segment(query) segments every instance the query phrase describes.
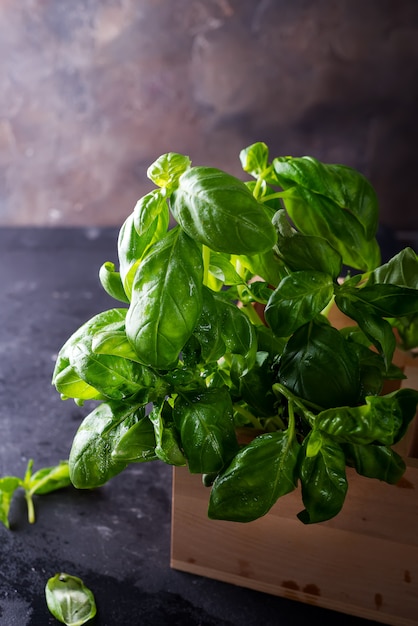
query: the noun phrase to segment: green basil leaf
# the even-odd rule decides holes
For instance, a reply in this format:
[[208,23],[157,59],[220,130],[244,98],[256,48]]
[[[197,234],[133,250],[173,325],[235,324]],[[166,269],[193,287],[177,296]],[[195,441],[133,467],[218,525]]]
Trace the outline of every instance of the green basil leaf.
[[400,340],[399,341],[401,348],[405,350],[411,350],[418,347],[418,314],[410,316],[392,319],[390,321],[391,326],[396,328],[398,332]]
[[119,272],[115,271],[115,265],[111,262],[105,262],[101,267],[99,271],[99,279],[105,291],[112,297],[119,301],[129,303],[129,299],[126,294],[123,285],[120,274]]
[[382,445],[389,446],[397,442],[403,435],[414,416],[418,402],[418,391],[407,389],[401,389],[384,396],[367,396],[364,405],[353,407],[339,407],[326,409],[318,414],[315,419],[315,428],[324,432],[339,442],[365,445],[377,442]]
[[186,460],[180,447],[180,435],[173,421],[173,412],[167,401],[159,405],[155,405],[150,413],[149,418],[153,425],[155,434],[156,443],[155,452],[158,458],[165,463],[177,466],[186,466]]
[[225,285],[235,285],[242,284],[243,280],[236,271],[230,259],[230,255],[224,255],[226,254],[210,251],[210,259],[209,272],[220,282]]
[[20,478],[9,476],[0,478],[0,522],[3,523],[6,528],[10,528],[9,521],[9,513],[12,500],[15,493],[18,488],[22,486],[22,481]]
[[256,332],[258,348],[259,351],[268,353],[272,359],[276,358],[281,355],[286,344],[286,338],[278,338],[272,331],[269,327],[263,325],[256,327]]
[[130,214],[120,230],[118,240],[118,253],[120,269],[120,273],[124,288],[128,298],[131,299],[132,286],[136,271],[142,260],[155,243],[165,236],[169,223],[169,211],[167,205],[165,210],[161,210],[156,218],[144,232],[140,234],[136,231],[135,224],[135,213]]
[[185,171],[191,167],[191,161],[189,157],[184,155],[172,152],[170,152],[162,155],[147,168],[147,177],[155,183],[158,187],[167,188],[167,190],[171,190],[176,185],[179,178]]
[[264,252],[272,248],[276,241],[275,230],[263,206],[259,204],[243,182],[219,169],[203,167],[194,167],[185,172],[180,178],[178,187],[171,197],[171,209],[175,219],[189,236],[215,251],[233,254],[243,254],[250,255]]
[[202,294],[202,310],[196,326],[193,332],[194,337],[198,340],[201,348],[201,356],[204,362],[217,361],[225,352],[225,344],[222,338],[220,318],[218,318],[217,305],[211,291],[207,287],[203,287]]
[[385,317],[401,317],[411,314],[418,313],[418,288],[413,288],[403,287],[395,285],[381,283],[360,288],[351,288],[343,292],[345,297],[349,297],[353,299],[355,307],[358,301],[364,303],[371,307],[376,314]]
[[120,229],[117,242],[120,274],[124,290],[130,301],[131,295],[133,278],[137,268],[148,247],[151,245],[156,227],[156,222],[140,237],[135,229],[134,216],[132,212],[127,218]]
[[214,388],[195,392],[181,393],[176,400],[174,407],[173,416],[175,424],[180,433],[184,453],[191,473],[210,473],[220,471],[238,450],[238,445],[234,429],[232,402],[228,391],[224,388]]
[[396,484],[405,472],[406,465],[401,456],[389,447],[381,445],[372,445],[344,444],[343,447],[348,464],[354,467],[358,474],[370,478],[374,478],[392,484]]
[[370,274],[366,285],[385,284],[397,285],[401,287],[417,288],[418,264],[418,255],[409,246],[401,251],[386,263],[375,269]]
[[52,382],[60,393],[66,398],[69,397],[78,398],[82,400],[91,399],[103,399],[104,395],[92,384],[89,383],[84,375],[80,376],[78,368],[72,363],[74,347],[79,343],[83,343],[90,348],[95,334],[100,331],[109,324],[124,322],[127,309],[121,309],[115,308],[100,313],[89,320],[78,329],[65,343],[59,352],[52,377]]
[[[155,375],[146,367],[141,364],[125,358],[112,355],[95,353],[92,349],[91,343],[79,341],[75,344],[70,355],[70,361],[71,365],[80,377],[108,398],[115,400],[121,400],[136,395],[140,392],[145,393],[155,380]],[[144,401],[149,398],[144,397]]]
[[165,194],[161,189],[156,189],[139,199],[134,208],[133,215],[133,221],[135,229],[139,236],[142,235],[156,223],[156,220],[162,212],[168,210]]
[[176,365],[181,350],[192,334],[202,310],[202,293],[203,265],[201,253],[198,245],[177,227],[158,243],[142,262],[136,273],[133,287],[131,304],[126,319],[126,334],[142,363],[158,369],[171,369]]
[[80,578],[64,573],[57,573],[54,577],[50,578],[47,583],[45,589],[46,602],[49,610],[56,619],[67,626],[81,626],[91,620],[96,614],[96,606],[94,596],[90,589],[86,587]]
[[[321,446],[316,440],[315,447],[317,454],[310,456],[305,455],[300,466],[300,476],[302,491],[302,498],[305,509],[297,515],[304,524],[317,523],[330,519],[339,513],[344,503],[348,486],[345,471],[345,456],[341,446],[326,435],[321,435]],[[309,444],[309,435],[304,442],[304,450]]]
[[357,355],[350,345],[335,328],[322,324],[311,322],[297,329],[288,341],[283,351],[279,366],[279,382],[297,396],[323,408],[344,405],[353,405],[357,403],[360,395],[360,369]]
[[268,162],[269,150],[266,144],[262,142],[257,142],[240,151],[239,157],[243,170],[256,177],[260,176],[268,166]]
[[143,408],[139,405],[134,405],[118,402],[110,401],[100,405],[84,418],[73,440],[69,458],[70,478],[76,488],[94,488],[105,484],[108,480],[122,471],[128,463],[113,458],[112,453],[125,433],[143,416]]
[[276,227],[278,232],[278,240],[276,248],[277,254],[292,271],[305,270],[314,270],[328,274],[335,280],[340,274],[342,267],[342,259],[340,254],[326,239],[317,236],[301,235],[292,229],[287,219],[285,210],[282,209],[277,211],[273,219],[273,223]]
[[369,181],[359,172],[347,166],[332,164],[324,164],[312,157],[293,158],[289,157],[280,158],[273,161],[275,171],[284,188],[297,184],[299,188],[306,189],[317,195],[330,200],[341,209],[350,214],[361,224],[367,240],[372,240],[377,232],[379,215],[378,201],[375,191]]
[[112,457],[115,461],[119,461],[127,463],[135,462],[136,463],[155,460],[158,458],[155,452],[156,443],[154,427],[148,416],[145,416],[131,426],[127,431],[117,442],[112,451]]
[[31,477],[28,486],[29,490],[31,494],[46,494],[70,486],[71,482],[69,472],[69,465],[68,461],[61,461],[58,465],[50,467],[43,468],[34,473]]
[[258,415],[265,416],[271,416],[275,414],[275,409],[276,398],[272,391],[272,386],[274,382],[271,359],[268,352],[257,352],[255,365],[244,375],[239,378],[239,387],[240,393],[244,401],[254,409]]
[[295,272],[284,278],[270,297],[265,310],[265,319],[276,335],[282,337],[290,336],[296,329],[315,318],[326,306],[332,298],[334,290],[332,278],[327,274],[312,270]]
[[253,255],[252,256],[240,255],[240,260],[243,265],[250,270],[253,275],[262,278],[271,285],[277,286],[281,280],[288,273],[283,263],[274,251],[275,250],[269,250],[266,252]]
[[[371,270],[380,264],[380,250],[376,239],[370,240],[365,238],[362,227],[352,214],[337,207],[331,201],[326,198],[316,196],[308,191],[298,188],[298,190],[292,190],[291,194],[284,200],[287,211],[297,227],[303,234],[321,237],[327,240],[339,253],[345,265],[364,271]],[[312,215],[308,214],[310,208]]]
[[240,522],[250,522],[266,514],[280,497],[294,490],[296,486],[297,478],[296,472],[299,447],[295,437],[288,431],[277,431],[272,433],[264,434],[256,438],[238,452],[229,465],[214,481],[210,497],[208,515],[212,519],[221,519]]
[[92,351],[98,354],[105,354],[117,356],[139,362],[138,357],[128,340],[125,329],[125,325],[124,322],[120,324],[111,324],[105,327],[105,329],[96,333],[93,338],[92,343]]
[[344,263],[356,269],[371,270],[380,264],[380,250],[375,237],[378,221],[378,208],[375,194],[372,187],[361,174],[343,166],[325,165],[310,157],[295,158],[276,158],[273,163],[277,175],[284,190],[288,192],[283,200],[288,214],[298,230],[306,235],[318,236],[327,240],[340,254]]
[[[104,400],[105,396],[92,386],[85,382],[76,372],[74,368],[70,365],[68,360],[68,365],[63,369],[61,369],[54,374],[53,382],[58,392],[60,393],[63,400],[70,398],[73,398],[80,402],[87,400]],[[62,361],[60,363],[62,366]]]
[[[257,344],[255,328],[245,313],[233,303],[227,301],[219,294],[214,294],[214,298],[216,303],[222,338],[225,345],[225,352],[228,353],[242,356],[247,370],[254,366],[257,350]],[[244,374],[245,370],[241,372]]]
[[342,293],[337,292],[335,296],[335,303],[342,312],[356,321],[361,329],[384,358],[386,367],[389,368],[396,346],[396,340],[390,323],[376,314],[372,305],[365,303],[353,298],[352,293],[345,291]]

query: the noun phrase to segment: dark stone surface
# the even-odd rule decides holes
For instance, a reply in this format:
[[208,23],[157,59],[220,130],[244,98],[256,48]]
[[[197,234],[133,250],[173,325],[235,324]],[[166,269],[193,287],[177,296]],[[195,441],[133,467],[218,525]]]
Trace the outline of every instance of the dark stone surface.
[[[35,498],[37,522],[29,526],[22,492],[15,495],[10,516],[11,530],[0,525],[0,626],[45,626],[57,623],[47,610],[43,589],[48,579],[60,570],[81,577],[94,593],[99,608],[95,626],[242,626],[292,626],[311,622],[327,626],[365,626],[371,622],[172,570],[169,565],[171,489],[171,468],[159,462],[133,465],[102,488],[92,491],[68,489]],[[88,407],[78,408],[72,401],[62,402],[50,382],[56,353],[71,333],[89,317],[115,304],[99,286],[97,272],[103,261],[112,259],[117,232],[112,229],[3,229],[0,234],[0,475],[23,475],[29,457],[35,460],[35,470],[67,458],[72,438]]]
[[418,230],[416,167],[418,80],[418,3],[414,0],[324,0],[313,2],[302,0],[174,0],[73,0],[67,3],[56,0],[4,0],[0,14],[0,224],[119,225],[141,195],[151,188],[145,169],[160,154],[170,151],[187,153],[196,165],[212,165],[242,176],[238,158],[239,150],[257,140],[271,145],[273,156],[309,154],[327,162],[339,162],[359,168],[375,185],[381,204],[382,221],[396,231]]

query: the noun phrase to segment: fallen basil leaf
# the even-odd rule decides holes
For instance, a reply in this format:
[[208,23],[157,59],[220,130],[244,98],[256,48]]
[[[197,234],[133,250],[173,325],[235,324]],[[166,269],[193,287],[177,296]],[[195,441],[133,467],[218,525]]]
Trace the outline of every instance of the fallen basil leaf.
[[56,619],[67,626],[81,626],[85,624],[95,616],[97,611],[94,596],[90,589],[84,585],[83,581],[79,578],[65,573],[57,573],[55,576],[50,578],[47,583],[45,589],[46,602],[49,610]]

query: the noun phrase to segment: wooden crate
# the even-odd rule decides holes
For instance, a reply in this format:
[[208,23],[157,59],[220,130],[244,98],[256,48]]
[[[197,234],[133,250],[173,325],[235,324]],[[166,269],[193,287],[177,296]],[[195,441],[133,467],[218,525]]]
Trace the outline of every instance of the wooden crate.
[[[285,496],[263,518],[247,524],[209,520],[207,516],[209,490],[202,485],[200,476],[190,475],[186,468],[175,468],[173,480],[171,566],[175,569],[204,576],[395,626],[418,626],[418,459],[418,427],[416,418],[398,449],[407,462],[407,472],[396,486],[362,477],[348,470],[349,488],[343,511],[333,520],[310,526],[303,525],[295,516],[303,507],[299,490]],[[418,370],[413,359],[401,356],[408,379],[406,386],[418,389]]]

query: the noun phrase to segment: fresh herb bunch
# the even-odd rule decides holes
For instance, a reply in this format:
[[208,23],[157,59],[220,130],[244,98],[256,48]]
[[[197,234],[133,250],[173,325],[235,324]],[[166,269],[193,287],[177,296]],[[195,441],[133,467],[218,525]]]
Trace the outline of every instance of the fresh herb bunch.
[[[404,378],[392,361],[397,339],[404,350],[418,345],[418,255],[409,247],[380,267],[380,250],[375,236],[378,226],[378,202],[372,186],[362,174],[346,166],[325,164],[311,157],[278,157],[270,161],[267,145],[257,142],[239,153],[243,170],[254,178],[246,183],[216,168],[192,166],[189,157],[174,153],[163,154],[146,171],[156,188],[140,199],[121,228],[118,240],[119,268],[107,261],[98,272],[104,289],[123,305],[97,314],[77,330],[60,350],[52,380],[64,399],[95,400],[100,404],[84,419],[73,441],[69,460],[71,481],[79,488],[98,487],[132,463],[159,459],[171,465],[187,465],[190,472],[202,474],[211,491],[208,514],[212,518],[248,522],[266,514],[278,498],[294,490],[300,482],[304,508],[299,517],[303,523],[321,522],[335,516],[342,509],[347,489],[346,465],[363,475],[396,484],[406,468],[403,460],[391,447],[403,437],[417,409],[418,391],[406,388],[381,396],[384,380]],[[353,321],[340,331],[331,325],[326,315],[333,303]],[[241,446],[236,434],[243,428],[255,436],[251,442]]]

